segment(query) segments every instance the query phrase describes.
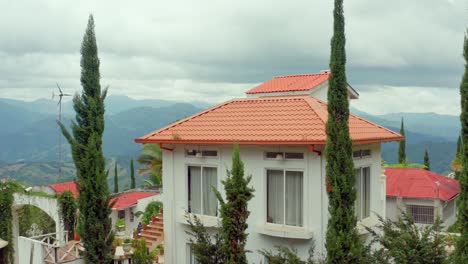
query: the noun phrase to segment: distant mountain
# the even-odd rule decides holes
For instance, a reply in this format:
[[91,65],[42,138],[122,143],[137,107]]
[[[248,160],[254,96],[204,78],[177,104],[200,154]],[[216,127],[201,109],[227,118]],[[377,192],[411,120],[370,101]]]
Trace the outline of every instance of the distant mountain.
[[397,132],[399,131],[402,117],[404,120],[405,130],[414,132],[416,133],[430,135],[442,139],[442,138],[451,141],[456,141],[460,132],[460,120],[458,116],[450,115],[442,115],[434,113],[394,113],[382,115],[372,115],[358,110],[352,107],[351,111],[356,114],[371,121],[387,127],[397,128]]
[[[26,163],[15,175],[10,169],[8,175],[4,169],[0,174],[0,178],[6,175],[21,179],[28,179],[32,182],[53,182],[56,176],[56,165],[58,157],[58,149],[59,131],[56,123],[57,115],[56,102],[44,99],[32,102],[26,102],[0,98],[0,122],[2,126],[0,130],[0,171],[6,167],[17,164]],[[109,96],[106,102],[106,118],[103,147],[105,156],[110,160],[117,157],[124,162],[140,153],[142,146],[135,143],[134,139],[147,133],[200,111],[203,109],[192,104],[159,100],[136,100],[123,96]],[[433,170],[440,173],[448,172],[455,151],[458,132],[460,127],[458,117],[441,115],[430,113],[415,114],[411,113],[401,113],[385,115],[373,115],[354,109],[352,112],[373,122],[377,123],[395,131],[399,131],[401,115],[405,120],[407,147],[407,154],[411,162],[422,162],[424,151],[427,147],[429,153]],[[394,163],[397,155],[398,142],[383,144],[382,157],[389,163]],[[71,102],[65,102],[64,107],[63,121],[69,128],[70,121],[75,117],[71,109]],[[72,161],[68,144],[62,136],[62,146],[63,159],[65,163]]]

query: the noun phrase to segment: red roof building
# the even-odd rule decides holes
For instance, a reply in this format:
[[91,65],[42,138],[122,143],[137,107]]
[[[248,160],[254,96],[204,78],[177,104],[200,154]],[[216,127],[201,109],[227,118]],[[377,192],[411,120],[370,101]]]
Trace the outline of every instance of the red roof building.
[[54,184],[47,185],[51,188],[58,194],[60,194],[67,190],[71,191],[76,199],[77,197],[78,199],[79,191],[78,193],[77,183],[74,181],[68,181],[70,182],[66,182]]
[[421,168],[385,168],[386,182],[386,195],[393,197],[420,198],[426,198],[448,200],[454,199],[460,191],[460,189],[458,181]]
[[119,194],[111,199],[111,203],[114,203],[112,208],[118,210],[122,210],[129,207],[137,204],[138,200],[152,196],[158,195],[160,194],[155,192],[133,191],[129,191],[131,192],[127,192]]
[[[294,96],[279,96],[236,99],[223,103],[155,131],[136,139],[136,143],[161,143],[184,144],[231,144],[235,142],[240,144],[277,145],[298,145],[325,144],[326,138],[325,125],[328,117],[327,104],[309,95],[298,95]],[[354,143],[360,144],[401,140],[405,138],[399,134],[355,115],[351,114],[349,120],[350,135]]]
[[[330,71],[323,71],[319,73],[309,74],[290,75],[284,76],[278,76],[259,85],[247,91],[246,94],[249,95],[267,94],[276,93],[284,93],[288,92],[293,93],[312,92],[314,90],[327,85],[330,75]],[[357,99],[359,95],[352,87],[348,85],[348,89],[349,93],[351,99]]]

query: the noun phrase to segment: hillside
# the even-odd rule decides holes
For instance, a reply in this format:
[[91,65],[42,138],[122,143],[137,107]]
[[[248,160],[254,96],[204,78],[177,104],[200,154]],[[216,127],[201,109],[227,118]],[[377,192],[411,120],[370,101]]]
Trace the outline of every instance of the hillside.
[[[34,102],[27,102],[5,99],[0,99],[0,123],[9,125],[1,127],[0,134],[0,177],[8,176],[36,183],[57,181],[56,164],[58,157],[58,147],[59,133],[56,121],[56,103],[50,100],[38,100]],[[116,157],[123,157],[122,160],[128,160],[132,157],[136,157],[141,151],[141,145],[134,143],[134,139],[149,132],[200,111],[202,109],[191,104],[157,100],[136,100],[123,96],[110,96],[106,102],[106,125],[103,142],[104,153],[110,162]],[[441,115],[430,113],[400,113],[384,115],[373,115],[353,109],[356,114],[398,132],[401,116],[405,119],[407,143],[407,154],[410,162],[422,162],[424,150],[428,149],[433,170],[440,173],[450,172],[450,166],[456,146],[456,141],[459,129],[458,117]],[[389,163],[394,163],[396,159],[398,143],[384,143],[382,157]],[[72,161],[68,144],[62,136],[62,144],[63,161],[68,163]],[[63,120],[68,127],[73,116],[69,106],[65,108]],[[74,171],[70,170],[63,176],[67,179],[72,177]],[[21,168],[10,170],[12,164]]]

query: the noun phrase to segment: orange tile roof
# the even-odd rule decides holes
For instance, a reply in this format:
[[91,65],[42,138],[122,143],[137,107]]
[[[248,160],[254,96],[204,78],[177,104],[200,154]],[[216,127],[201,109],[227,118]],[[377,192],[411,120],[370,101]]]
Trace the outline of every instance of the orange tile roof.
[[282,76],[278,76],[259,85],[251,89],[246,92],[247,94],[266,93],[280,92],[301,91],[305,91],[313,89],[328,79],[330,74],[329,71],[325,71],[315,74],[306,74],[296,75]]
[[[315,144],[324,144],[326,140],[325,126],[328,115],[326,103],[307,95],[298,96],[283,96],[235,99],[218,105],[143,136],[135,140],[138,143],[163,143],[186,144],[231,144],[235,142],[242,144],[281,144],[285,145],[292,144],[300,145]],[[404,138],[399,134],[354,115],[350,115],[349,125],[351,137],[354,143],[362,144],[368,143],[400,140]]]

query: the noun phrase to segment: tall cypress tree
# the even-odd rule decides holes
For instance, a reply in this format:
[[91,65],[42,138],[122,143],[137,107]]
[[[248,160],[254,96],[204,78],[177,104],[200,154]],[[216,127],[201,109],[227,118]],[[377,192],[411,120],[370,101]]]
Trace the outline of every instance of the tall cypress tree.
[[454,255],[454,263],[468,263],[468,143],[467,145],[468,139],[468,40],[467,35],[465,35],[464,42],[464,49],[465,69],[460,86],[461,104],[461,113],[460,117],[461,123],[461,169],[459,177],[460,193],[457,199],[457,205],[458,211],[457,220],[460,225],[460,231],[461,235],[456,244]]
[[130,187],[131,189],[135,189],[136,187],[136,182],[135,175],[134,164],[133,157],[130,162],[130,174],[131,182]]
[[426,148],[424,156],[424,164],[426,168],[424,169],[429,170],[430,170],[430,162],[428,152]]
[[254,189],[248,186],[252,177],[244,177],[244,165],[240,158],[239,149],[238,145],[234,145],[232,161],[232,170],[228,172],[228,176],[226,180],[222,181],[226,194],[226,202],[222,197],[219,191],[214,190],[220,203],[220,215],[222,219],[222,226],[220,236],[222,243],[222,250],[226,258],[224,263],[229,264],[247,264],[245,246],[248,234],[246,232],[248,226],[247,219],[250,214],[248,210],[248,203],[253,197]]
[[331,42],[331,52],[330,63],[331,75],[329,79],[328,102],[328,120],[326,126],[327,139],[325,151],[327,163],[326,168],[327,182],[331,188],[327,188],[329,201],[328,209],[330,216],[328,221],[326,237],[327,263],[359,263],[363,252],[363,246],[360,241],[356,228],[357,222],[355,211],[355,204],[356,196],[354,166],[352,158],[352,144],[350,136],[348,123],[349,115],[349,106],[345,66],[346,62],[345,43],[345,25],[343,11],[343,0],[334,0],[334,32]]
[[80,235],[85,247],[84,257],[85,263],[102,264],[108,264],[111,260],[112,250],[111,246],[114,236],[111,230],[110,207],[110,196],[105,169],[105,161],[102,149],[102,138],[104,130],[104,102],[108,89],[101,90],[98,51],[95,35],[93,15],[90,15],[81,48],[81,82],[83,89],[81,95],[76,94],[73,99],[73,104],[76,114],[76,120],[72,121],[71,128],[71,135],[62,123],[60,126],[63,134],[71,146],[72,155],[77,171],[78,187],[80,194],[78,201],[79,215]]
[[114,171],[114,193],[118,193],[119,192],[118,179],[118,170],[117,161],[115,162]]
[[[406,142],[407,141],[403,140],[399,142],[398,160],[399,165],[400,164],[402,164],[406,163]],[[401,123],[400,134],[403,136],[405,136],[404,122],[402,118]]]

